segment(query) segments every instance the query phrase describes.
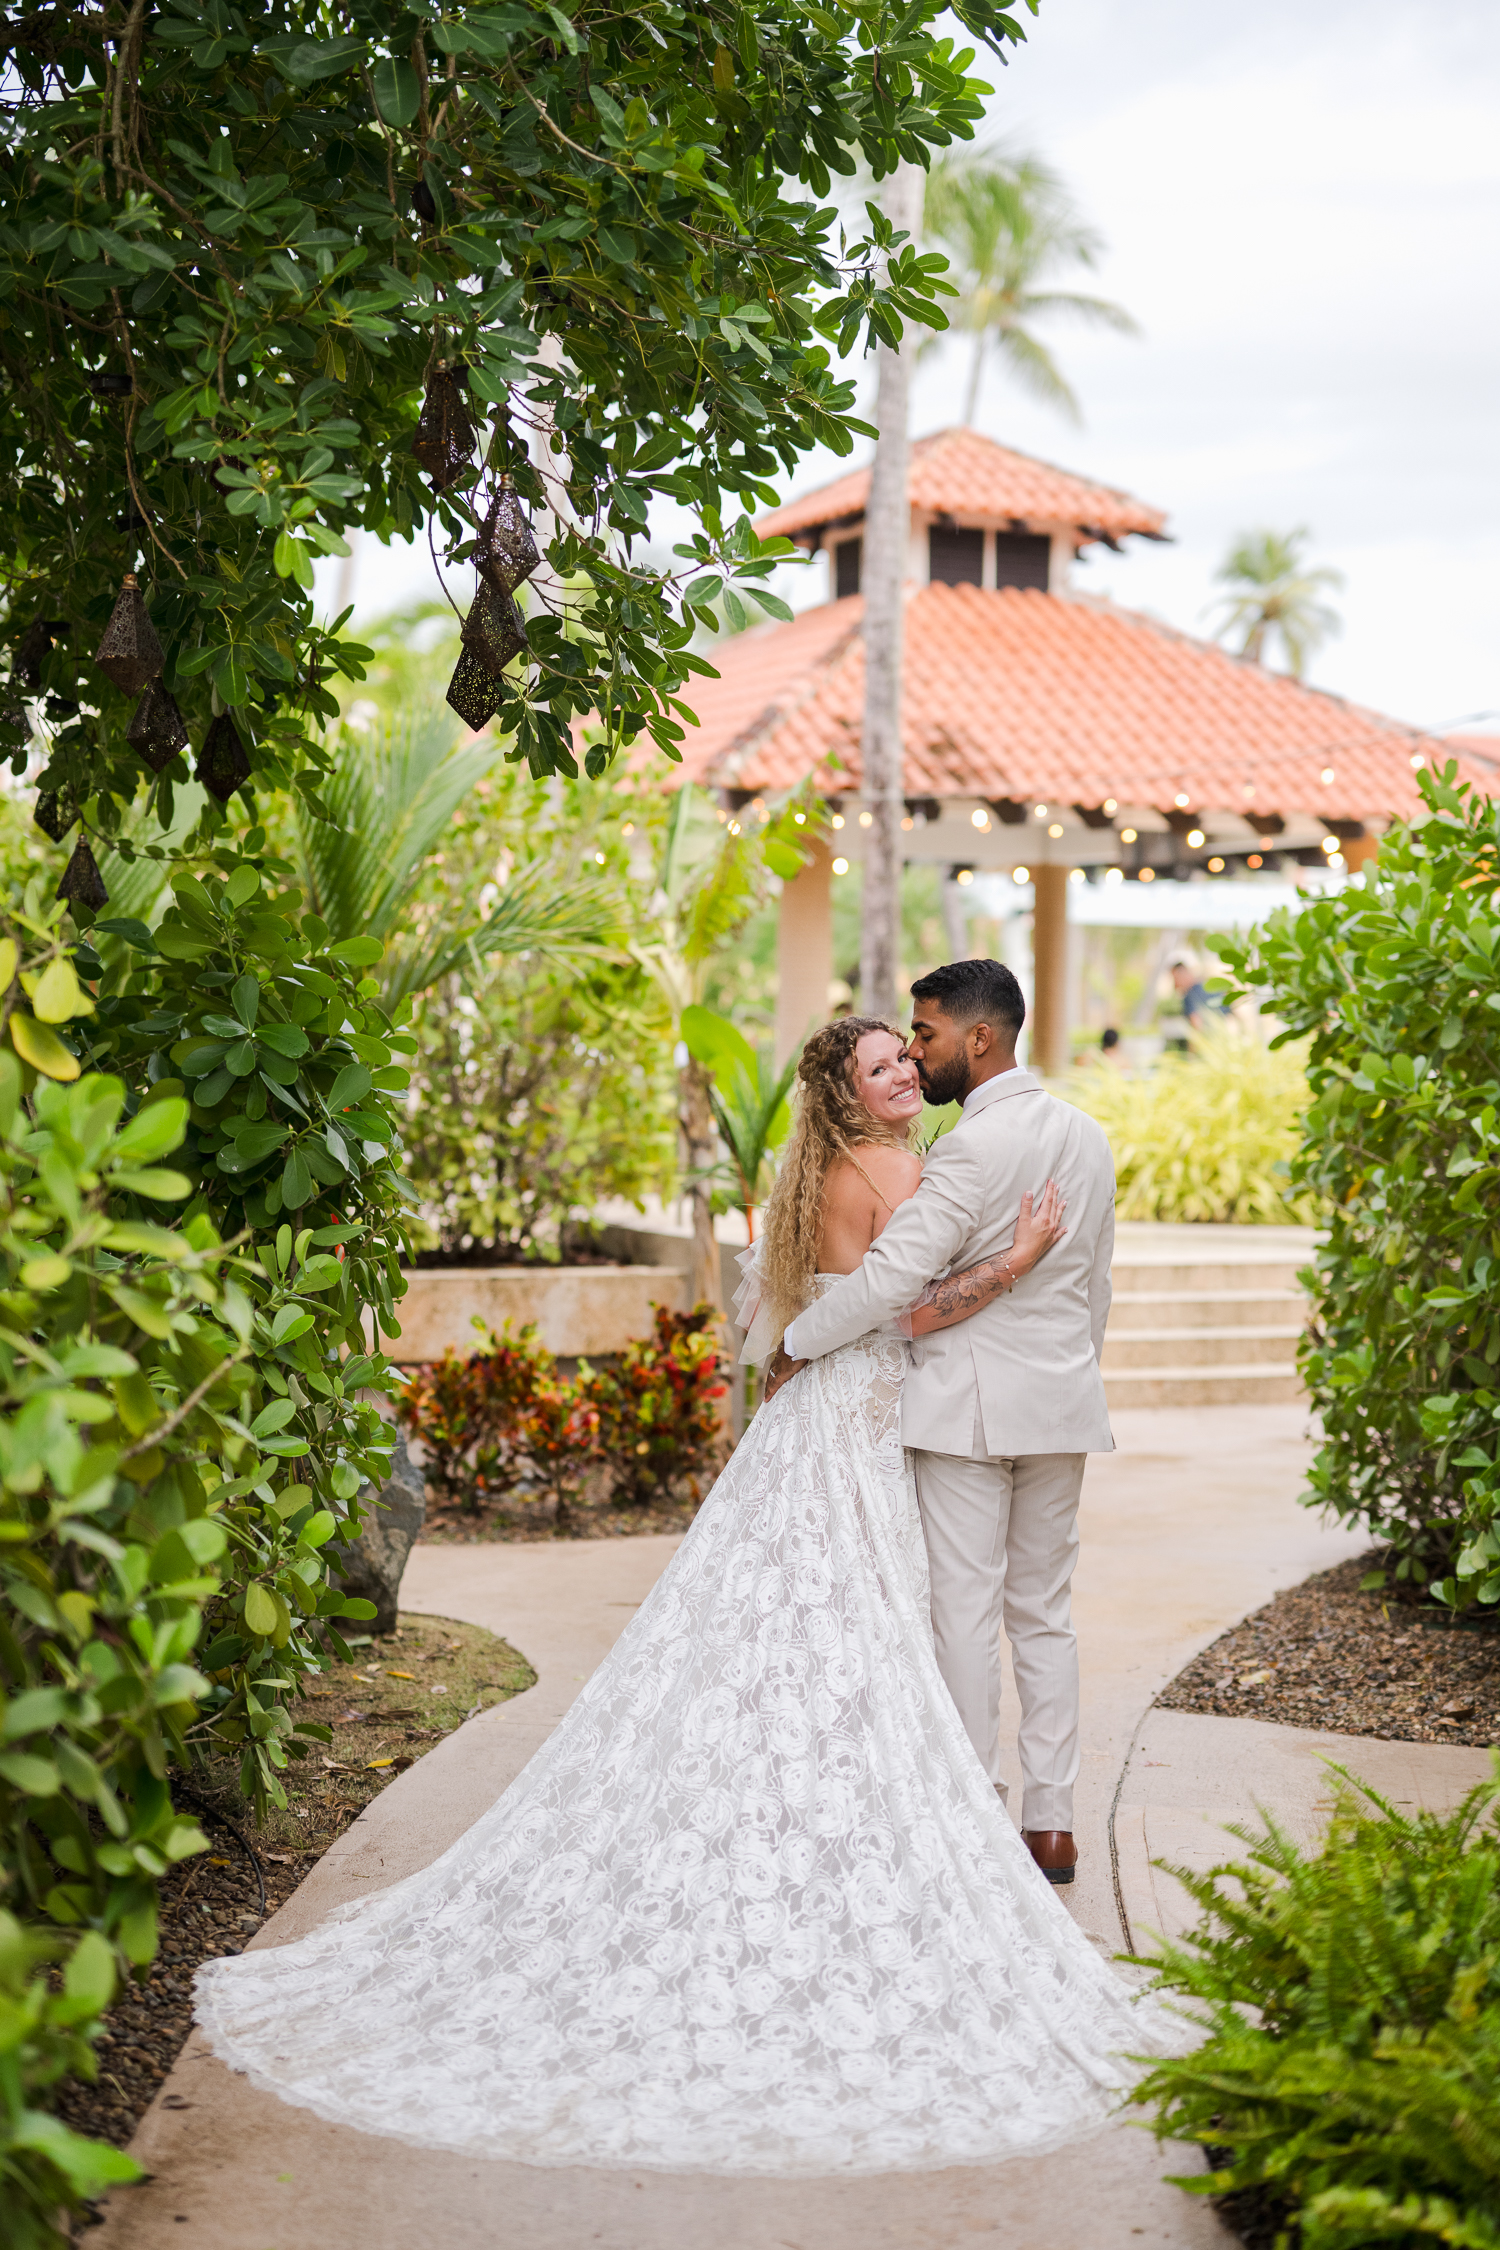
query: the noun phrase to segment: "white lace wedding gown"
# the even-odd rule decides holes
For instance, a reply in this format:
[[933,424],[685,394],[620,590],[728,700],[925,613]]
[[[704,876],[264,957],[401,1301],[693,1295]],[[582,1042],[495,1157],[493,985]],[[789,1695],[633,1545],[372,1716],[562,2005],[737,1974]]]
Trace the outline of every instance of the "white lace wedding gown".
[[216,2053],[259,2085],[329,2120],[420,2144],[530,2163],[778,2175],[872,2172],[971,2164],[1049,2149],[1103,2125],[1134,2073],[1124,2056],[1181,2044],[1181,2029],[1153,2003],[1134,2000],[1038,1873],[967,1741],[932,1654],[923,1537],[897,1426],[906,1344],[874,1335],[812,1364],[757,1414],[662,1578],[545,1745],[491,1810],[427,1870],[339,1911],[303,1940],[209,1963],[199,1972],[197,2017]]

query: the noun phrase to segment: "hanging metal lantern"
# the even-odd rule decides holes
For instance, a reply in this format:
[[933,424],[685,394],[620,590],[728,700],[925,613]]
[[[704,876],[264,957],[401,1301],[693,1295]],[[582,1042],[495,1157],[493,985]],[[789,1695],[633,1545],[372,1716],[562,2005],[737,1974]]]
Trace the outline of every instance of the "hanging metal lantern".
[[160,774],[178,753],[189,746],[189,734],[177,702],[159,677],[147,683],[126,730],[126,739],[154,773]]
[[66,632],[65,620],[38,617],[27,629],[17,646],[12,664],[12,677],[20,681],[32,693],[39,692],[42,684],[41,665],[57,639]]
[[101,370],[88,376],[88,387],[96,399],[110,399],[131,395],[133,388],[133,380],[129,371],[113,370]]
[[499,490],[480,533],[474,552],[475,567],[486,581],[502,594],[509,594],[535,571],[541,559],[532,529],[516,489],[514,477],[504,472],[499,479]]
[[475,733],[490,721],[499,709],[503,683],[474,650],[464,647],[447,690],[446,701]]
[[438,207],[432,191],[425,178],[419,178],[413,185],[411,197],[412,210],[425,225],[435,223],[438,216]]
[[429,379],[411,450],[436,490],[443,491],[470,467],[477,433],[467,403],[465,370],[440,360]]
[[56,897],[95,913],[107,904],[109,896],[88,842],[81,837],[57,887]]
[[490,673],[499,674],[526,643],[524,622],[516,604],[508,593],[500,593],[482,580],[462,630],[463,646],[480,658]]
[[195,770],[195,779],[224,804],[250,775],[251,767],[242,742],[230,714],[226,711],[214,719],[206,734]]
[[80,816],[75,794],[69,787],[56,791],[44,791],[39,794],[34,812],[34,822],[54,843],[59,843]]
[[137,693],[162,670],[165,652],[153,626],[133,572],[124,577],[122,589],[94,659],[118,690],[129,695]]

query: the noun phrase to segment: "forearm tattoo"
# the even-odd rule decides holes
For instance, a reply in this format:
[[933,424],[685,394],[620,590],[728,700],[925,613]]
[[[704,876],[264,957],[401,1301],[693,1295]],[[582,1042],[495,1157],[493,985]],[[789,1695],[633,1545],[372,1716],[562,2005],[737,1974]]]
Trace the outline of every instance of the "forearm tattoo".
[[962,1273],[930,1283],[911,1307],[913,1313],[928,1308],[934,1309],[941,1319],[964,1317],[982,1308],[996,1292],[997,1281],[1001,1291],[1013,1285],[1014,1276],[1008,1265],[1006,1254],[999,1254]]

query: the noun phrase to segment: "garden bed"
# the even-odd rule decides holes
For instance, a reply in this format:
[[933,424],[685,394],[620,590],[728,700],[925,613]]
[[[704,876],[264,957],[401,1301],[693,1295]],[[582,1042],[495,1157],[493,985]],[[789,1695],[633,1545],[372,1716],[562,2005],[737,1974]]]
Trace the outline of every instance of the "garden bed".
[[231,1761],[194,1772],[176,1792],[181,1811],[199,1815],[211,1849],[173,1867],[160,1881],[159,1949],[144,1984],[129,1984],[105,2016],[96,2083],[64,2080],[55,2105],[57,2114],[77,2130],[124,2147],[175,2061],[191,2027],[192,1978],[205,1959],[241,1951],[269,1915],[286,1902],[311,1867],[392,1779],[479,1710],[506,1700],[534,1684],[535,1672],[508,1644],[479,1626],[403,1613],[394,1635],[354,1645],[352,1664],[330,1663],[310,1691],[309,1715],[333,1727],[332,1745],[314,1744],[310,1756],[283,1775],[289,1806],[254,1830]]
[[1378,1550],[1334,1567],[1277,1596],[1195,1658],[1157,1698],[1162,1707],[1396,1740],[1486,1746],[1500,1742],[1500,1622],[1462,1621],[1413,1594],[1361,1590],[1360,1584],[1384,1559]]

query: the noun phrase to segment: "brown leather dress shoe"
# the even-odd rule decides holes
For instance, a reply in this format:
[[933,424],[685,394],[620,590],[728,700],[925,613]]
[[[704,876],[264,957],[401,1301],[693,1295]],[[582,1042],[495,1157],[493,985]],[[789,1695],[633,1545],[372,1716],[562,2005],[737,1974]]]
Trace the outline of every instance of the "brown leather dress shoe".
[[1078,1854],[1071,1832],[1058,1830],[1023,1831],[1023,1838],[1036,1864],[1047,1880],[1055,1886],[1074,1882]]

